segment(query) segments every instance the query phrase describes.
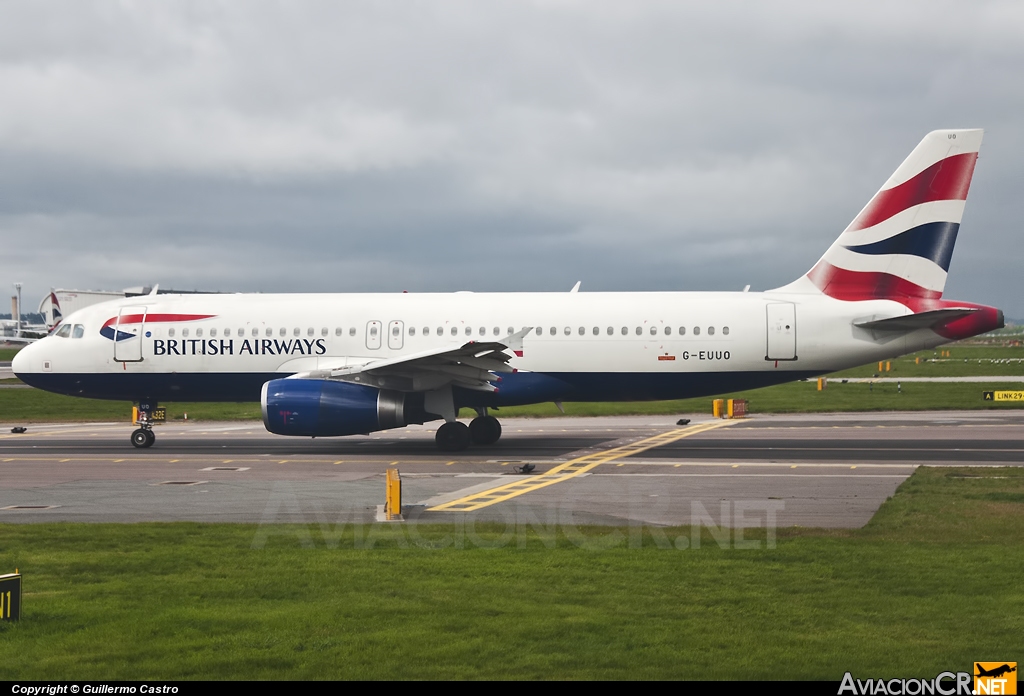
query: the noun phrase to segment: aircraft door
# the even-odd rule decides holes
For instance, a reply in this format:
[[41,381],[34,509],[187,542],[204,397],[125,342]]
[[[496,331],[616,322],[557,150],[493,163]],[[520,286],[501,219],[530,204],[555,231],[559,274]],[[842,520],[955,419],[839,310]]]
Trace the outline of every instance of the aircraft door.
[[366,347],[371,350],[380,349],[382,342],[381,336],[382,330],[382,325],[380,321],[373,320],[368,322],[366,326]]
[[388,331],[388,345],[390,350],[398,350],[402,349],[404,340],[404,325],[402,321],[393,320],[389,322]]
[[767,319],[767,345],[765,359],[771,361],[791,361],[797,359],[796,346],[796,334],[795,305],[791,303],[770,303],[766,305]]
[[139,362],[143,360],[142,351],[142,339],[144,331],[147,308],[143,306],[129,306],[121,308],[113,327],[114,349],[114,360],[120,362]]

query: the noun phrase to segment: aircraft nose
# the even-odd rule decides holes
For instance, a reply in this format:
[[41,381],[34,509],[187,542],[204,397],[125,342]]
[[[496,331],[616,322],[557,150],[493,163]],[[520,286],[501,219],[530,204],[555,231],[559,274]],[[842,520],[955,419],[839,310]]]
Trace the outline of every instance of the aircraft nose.
[[33,344],[24,347],[16,353],[12,361],[12,370],[16,376],[20,378],[24,374],[32,372],[31,366],[32,364],[32,359],[30,354],[36,346]]

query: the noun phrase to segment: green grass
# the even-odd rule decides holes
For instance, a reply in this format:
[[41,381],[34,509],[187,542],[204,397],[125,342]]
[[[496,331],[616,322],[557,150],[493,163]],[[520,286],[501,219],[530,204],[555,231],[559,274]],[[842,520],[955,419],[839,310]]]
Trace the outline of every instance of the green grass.
[[933,676],[941,670],[967,670],[980,655],[1005,660],[1024,628],[1024,502],[1024,470],[986,469],[919,469],[863,530],[779,529],[776,548],[722,548],[705,532],[700,549],[661,548],[689,535],[690,529],[647,530],[640,544],[634,529],[508,530],[502,526],[477,526],[471,535],[454,525],[378,526],[325,530],[320,527],[176,524],[92,525],[42,524],[0,525],[0,568],[20,567],[25,576],[24,621],[0,626],[0,679],[462,679],[614,678],[619,679],[839,679],[848,669],[858,676]]
[[21,349],[19,348],[0,348],[0,361],[9,361],[13,360],[14,355]]

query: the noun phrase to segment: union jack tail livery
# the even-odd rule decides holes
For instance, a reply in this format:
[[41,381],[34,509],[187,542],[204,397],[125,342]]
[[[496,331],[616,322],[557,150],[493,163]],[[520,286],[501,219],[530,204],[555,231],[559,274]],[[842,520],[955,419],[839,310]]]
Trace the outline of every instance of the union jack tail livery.
[[819,290],[832,298],[848,301],[890,298],[915,309],[921,300],[934,300],[941,297],[983,135],[983,129],[966,130],[940,130],[929,132],[805,277]]

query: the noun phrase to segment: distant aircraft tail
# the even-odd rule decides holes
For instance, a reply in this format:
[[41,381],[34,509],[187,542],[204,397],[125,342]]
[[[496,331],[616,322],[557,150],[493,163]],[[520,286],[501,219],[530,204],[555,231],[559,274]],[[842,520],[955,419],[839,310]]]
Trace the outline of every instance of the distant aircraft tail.
[[840,300],[892,299],[909,304],[941,298],[983,134],[983,129],[933,131],[924,138],[808,273],[782,291],[811,292],[818,291]]

